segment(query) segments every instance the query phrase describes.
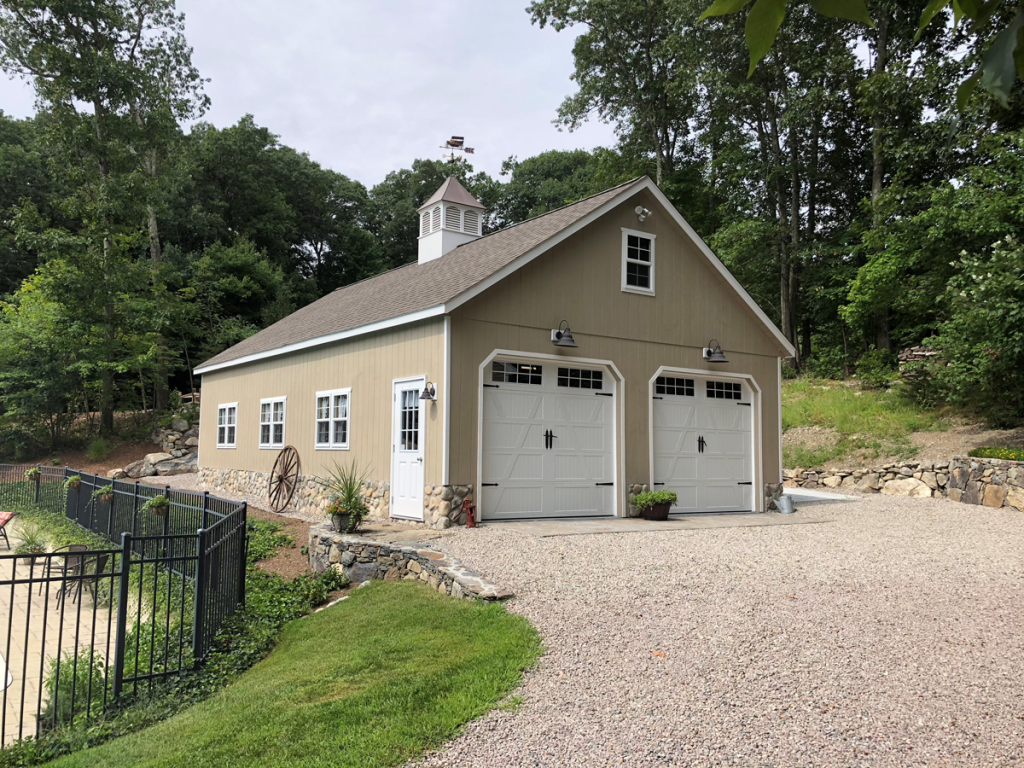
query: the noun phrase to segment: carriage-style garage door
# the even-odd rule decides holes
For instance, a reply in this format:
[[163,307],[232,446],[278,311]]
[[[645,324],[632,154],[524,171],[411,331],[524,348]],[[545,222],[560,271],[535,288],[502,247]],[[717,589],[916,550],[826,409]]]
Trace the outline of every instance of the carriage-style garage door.
[[653,396],[653,449],[655,490],[668,490],[677,492],[678,502],[671,513],[718,511],[749,511],[754,509],[753,485],[752,398],[749,386],[741,381],[706,379],[680,374],[667,374],[656,378]]
[[481,519],[604,516],[615,514],[615,474],[614,443],[615,383],[607,370],[554,361],[520,362],[497,360],[486,370],[483,390],[482,461],[480,508]]

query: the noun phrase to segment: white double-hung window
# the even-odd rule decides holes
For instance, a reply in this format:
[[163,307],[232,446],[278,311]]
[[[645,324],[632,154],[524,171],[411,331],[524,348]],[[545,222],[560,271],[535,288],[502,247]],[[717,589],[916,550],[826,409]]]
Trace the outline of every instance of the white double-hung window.
[[237,410],[237,403],[230,403],[218,405],[217,430],[217,448],[236,448]]
[[261,399],[260,408],[260,435],[259,448],[280,448],[284,446],[285,430],[286,397]]
[[316,438],[315,449],[349,449],[349,418],[351,403],[351,388],[331,391],[321,392],[316,393],[316,419],[315,432]]
[[622,228],[622,290],[626,292],[654,295],[655,235]]

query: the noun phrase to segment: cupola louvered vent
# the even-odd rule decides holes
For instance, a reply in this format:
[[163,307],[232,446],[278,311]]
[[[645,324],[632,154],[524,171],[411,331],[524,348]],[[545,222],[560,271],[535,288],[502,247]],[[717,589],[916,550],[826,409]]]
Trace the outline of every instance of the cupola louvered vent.
[[432,231],[435,231],[441,228],[441,207],[437,205],[432,211]]
[[461,212],[459,208],[455,206],[446,206],[445,211],[445,226],[447,228],[459,231],[462,229],[461,222]]
[[421,217],[421,228],[420,235],[422,236],[426,235],[430,233],[430,212],[424,212]]
[[480,222],[478,212],[474,210],[466,210],[464,213],[464,232],[471,234],[479,234],[479,228]]

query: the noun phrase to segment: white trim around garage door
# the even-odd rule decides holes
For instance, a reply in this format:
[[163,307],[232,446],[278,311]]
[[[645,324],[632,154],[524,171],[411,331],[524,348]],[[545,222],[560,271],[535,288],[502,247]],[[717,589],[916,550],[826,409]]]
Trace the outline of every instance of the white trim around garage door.
[[[622,517],[626,508],[624,502],[625,442],[624,438],[625,414],[625,378],[615,364],[609,360],[587,358],[499,349],[495,349],[481,363],[478,369],[478,385],[477,389],[478,411],[476,482],[475,486],[477,499],[481,499],[479,483],[483,475],[483,432],[484,412],[483,393],[486,373],[492,361],[498,357],[517,359],[526,362],[540,360],[603,366],[616,378],[616,394],[617,404],[614,434],[613,455],[616,463],[614,497],[615,501],[614,517]],[[478,507],[478,519],[485,519],[483,508]]]
[[649,477],[648,487],[654,489],[654,387],[657,378],[665,373],[679,373],[701,378],[720,379],[735,379],[745,381],[750,387],[753,394],[751,436],[754,461],[754,471],[753,486],[755,511],[764,512],[764,480],[762,443],[763,439],[762,408],[762,392],[753,375],[734,373],[721,373],[707,370],[661,366],[649,380],[648,389]]

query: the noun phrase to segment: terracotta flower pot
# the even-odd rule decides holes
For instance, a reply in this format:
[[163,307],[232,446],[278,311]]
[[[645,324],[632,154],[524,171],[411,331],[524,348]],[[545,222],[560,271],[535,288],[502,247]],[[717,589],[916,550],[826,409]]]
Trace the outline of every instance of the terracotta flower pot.
[[658,504],[642,510],[642,516],[645,520],[656,521],[664,521],[668,519],[669,512],[671,505],[669,504]]

